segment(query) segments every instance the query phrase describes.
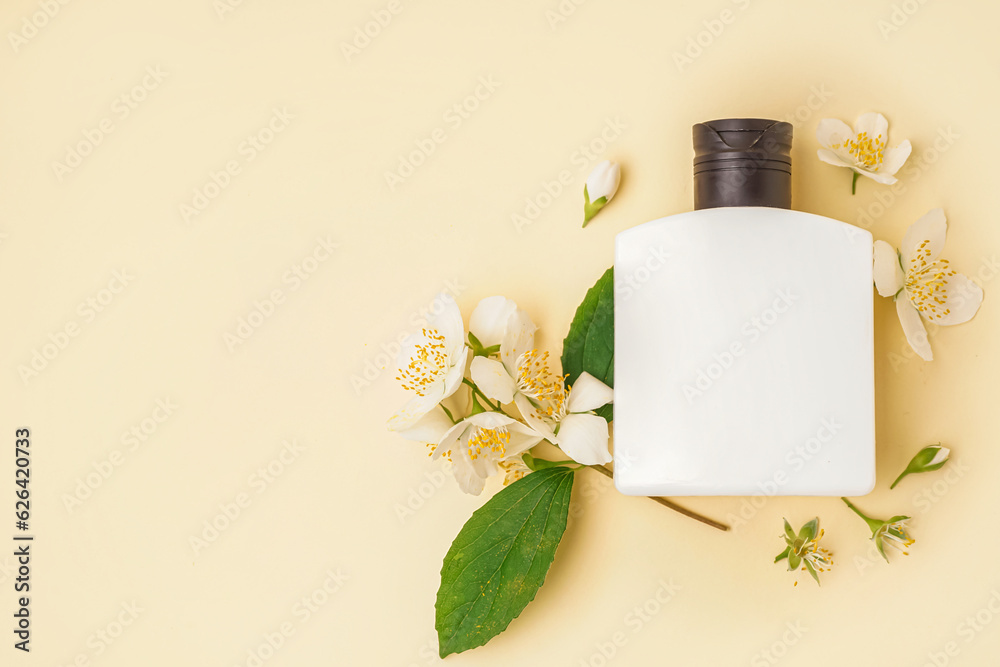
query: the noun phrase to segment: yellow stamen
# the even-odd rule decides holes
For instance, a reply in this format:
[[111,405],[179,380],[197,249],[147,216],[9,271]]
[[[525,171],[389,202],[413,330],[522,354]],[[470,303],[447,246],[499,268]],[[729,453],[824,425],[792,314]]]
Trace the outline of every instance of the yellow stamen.
[[408,364],[400,369],[400,373],[396,378],[402,385],[404,389],[415,392],[419,396],[424,396],[429,387],[444,378],[448,371],[448,357],[445,347],[444,336],[435,329],[422,329],[425,341],[415,345],[415,351]]
[[924,240],[918,247],[914,257],[910,259],[910,265],[907,269],[904,287],[911,301],[924,317],[930,320],[940,319],[951,312],[946,306],[948,279],[957,273],[950,268],[948,260],[940,259],[928,262],[930,255],[929,240]]
[[[844,145],[850,154],[860,166],[868,170],[876,171],[882,165],[884,157],[884,150],[886,146],[886,139],[880,134],[873,138],[866,132],[857,133],[856,139],[848,139]],[[834,148],[840,148],[838,143]]]
[[559,420],[563,417],[567,395],[565,384],[565,376],[555,376],[548,367],[549,352],[540,353],[536,348],[523,353],[518,360],[517,386],[520,392],[532,399],[536,407],[534,415],[540,419]]
[[503,458],[506,453],[506,448],[510,441],[510,433],[504,425],[492,428],[476,427],[468,442],[469,454],[472,461],[486,454],[492,454],[494,458]]

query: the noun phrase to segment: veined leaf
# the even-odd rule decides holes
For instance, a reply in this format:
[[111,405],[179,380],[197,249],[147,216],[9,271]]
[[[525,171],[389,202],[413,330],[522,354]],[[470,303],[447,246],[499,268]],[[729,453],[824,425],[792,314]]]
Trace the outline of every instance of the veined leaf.
[[[588,292],[576,312],[569,331],[563,343],[562,363],[563,373],[568,374],[567,383],[572,385],[584,370],[613,388],[614,377],[614,283],[613,268],[609,268]],[[595,412],[610,422],[613,417],[613,407],[609,403]]]
[[566,526],[574,472],[567,467],[555,467],[532,473],[503,489],[472,515],[454,541],[444,560],[436,605],[436,625],[441,658],[483,645],[503,631],[534,597],[544,580]]

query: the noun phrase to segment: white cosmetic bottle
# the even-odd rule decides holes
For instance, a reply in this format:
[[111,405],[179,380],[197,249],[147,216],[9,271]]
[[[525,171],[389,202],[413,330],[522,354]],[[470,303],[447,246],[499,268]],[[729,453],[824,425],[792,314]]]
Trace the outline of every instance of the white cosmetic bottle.
[[761,119],[726,119],[694,125],[695,211],[658,219],[620,233],[615,242],[614,480],[619,492],[632,495],[864,495],[873,489],[875,479],[872,237],[869,232],[836,220],[791,210],[791,124]]

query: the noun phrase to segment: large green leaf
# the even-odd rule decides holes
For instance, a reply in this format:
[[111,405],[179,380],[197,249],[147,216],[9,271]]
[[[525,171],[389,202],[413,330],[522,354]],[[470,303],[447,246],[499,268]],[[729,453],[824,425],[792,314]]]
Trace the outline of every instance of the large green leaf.
[[[613,386],[614,376],[614,287],[613,268],[609,268],[588,292],[577,310],[563,345],[562,361],[563,373],[568,374],[567,382],[572,385],[584,370],[609,386]],[[613,417],[613,409],[611,403],[595,411],[610,422]]]
[[483,645],[506,628],[533,598],[544,580],[566,526],[574,472],[567,467],[555,467],[532,473],[503,489],[472,515],[454,541],[444,560],[436,605],[436,625],[441,658]]

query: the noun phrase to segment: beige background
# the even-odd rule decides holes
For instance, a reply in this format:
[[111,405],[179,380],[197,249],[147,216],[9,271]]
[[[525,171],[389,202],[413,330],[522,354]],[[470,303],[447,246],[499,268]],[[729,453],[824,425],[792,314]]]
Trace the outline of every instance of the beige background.
[[[796,127],[794,207],[869,227],[876,237],[898,243],[909,223],[932,207],[944,206],[951,226],[946,254],[958,268],[986,282],[986,301],[974,322],[934,335],[934,363],[902,355],[907,349],[891,302],[877,301],[878,487],[859,503],[875,514],[910,513],[917,543],[909,559],[873,560],[864,526],[835,499],[691,499],[686,505],[735,524],[732,533],[719,533],[641,499],[622,497],[592,472],[578,477],[573,520],[538,599],[490,646],[446,660],[453,665],[941,665],[993,665],[1000,646],[995,414],[998,322],[993,278],[1000,235],[996,209],[998,18],[995,3],[711,1],[683,2],[295,2],[183,0],[173,2],[8,0],[1,11],[1,88],[0,401],[6,455],[0,456],[1,540],[13,545],[13,429],[27,425],[33,432],[33,653],[12,650],[12,557],[1,556],[2,665],[248,665],[273,633],[289,634],[263,665],[423,665],[436,664],[433,605],[441,559],[461,525],[486,498],[465,497],[418,446],[385,432],[384,421],[403,399],[381,351],[418,324],[438,291],[453,290],[466,316],[481,297],[502,292],[530,310],[554,353],[584,292],[610,263],[617,231],[691,206],[690,124],[710,118],[747,115],[791,119]],[[908,137],[915,147],[902,186],[893,190],[864,179],[852,198],[849,174],[815,159],[814,127],[823,116],[851,120],[868,109],[889,115],[893,144]],[[818,513],[839,563],[820,588],[773,565],[783,515],[799,525]],[[582,181],[602,157],[621,161],[625,176],[613,205],[581,231]],[[954,448],[951,473],[912,477],[890,494],[887,485],[918,447],[941,439]],[[179,212],[231,160],[240,171],[190,223]],[[393,190],[384,176],[436,130],[443,143]],[[52,166],[103,123],[113,130],[61,179]],[[226,340],[275,289],[283,300],[234,351]],[[292,115],[253,160],[241,143],[269,126],[276,108]],[[239,516],[197,552],[191,543],[218,514],[243,499]],[[350,58],[343,50],[374,17],[392,20]],[[517,230],[511,216],[525,213],[528,199],[543,204],[532,224]],[[36,350],[51,356],[37,375],[21,379]],[[569,185],[547,200],[544,187],[563,173]],[[681,588],[664,604],[656,594],[670,580]],[[297,286],[289,273],[298,265],[313,271]],[[462,103],[477,107],[463,118],[448,110]],[[318,237],[340,245],[328,256]],[[135,427],[146,439],[122,439]]]

